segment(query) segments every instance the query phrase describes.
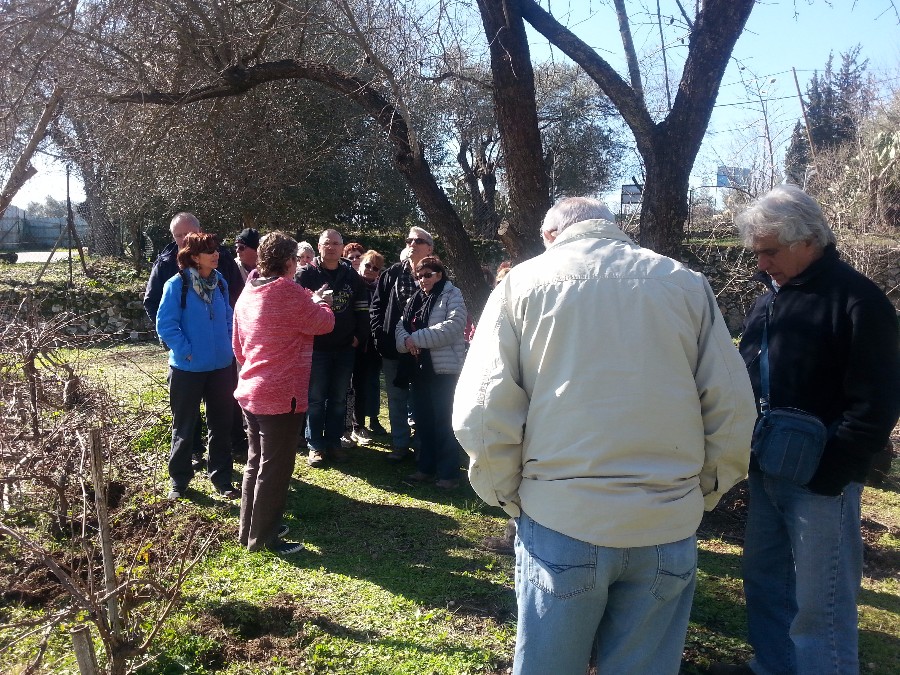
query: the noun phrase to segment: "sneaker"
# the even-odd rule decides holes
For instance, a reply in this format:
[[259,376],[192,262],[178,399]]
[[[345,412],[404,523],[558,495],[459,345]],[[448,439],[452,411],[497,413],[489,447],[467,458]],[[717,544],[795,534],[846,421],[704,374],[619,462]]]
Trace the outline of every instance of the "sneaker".
[[289,526],[285,523],[281,523],[278,528],[276,535],[279,540],[286,536],[289,532]]
[[442,479],[435,483],[436,487],[445,490],[453,490],[459,487],[459,481],[450,479]]
[[387,459],[392,462],[401,462],[407,459],[412,454],[408,448],[395,448],[388,454]]
[[217,488],[217,492],[222,498],[230,500],[236,500],[240,499],[242,495],[240,490],[237,489],[232,486],[226,486],[228,487]]
[[364,427],[357,427],[351,434],[351,438],[356,444],[361,445],[366,445],[371,442],[371,438],[368,433],[367,429]]
[[368,428],[372,435],[387,435],[390,433],[384,427],[378,420],[377,418],[370,418],[370,423]]
[[340,440],[341,447],[346,448],[357,447],[357,442],[353,438],[353,432],[349,433],[345,433]]
[[326,459],[324,454],[325,453],[310,449],[307,459],[307,465],[314,468],[319,467],[324,464]]
[[186,488],[172,487],[169,492],[167,498],[172,501],[178,500],[183,498],[186,491]]
[[304,550],[305,546],[301,543],[295,542],[280,541],[270,549],[278,555],[284,556],[294,554]]

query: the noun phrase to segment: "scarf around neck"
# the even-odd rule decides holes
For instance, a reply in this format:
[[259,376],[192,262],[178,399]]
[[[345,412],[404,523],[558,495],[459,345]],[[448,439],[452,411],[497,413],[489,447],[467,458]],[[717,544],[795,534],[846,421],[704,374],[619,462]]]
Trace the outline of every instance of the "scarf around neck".
[[410,334],[417,330],[427,327],[430,314],[439,297],[443,291],[447,281],[445,276],[432,287],[432,291],[426,295],[420,288],[412,296],[404,309],[403,318],[404,329]]
[[203,279],[196,268],[190,267],[190,272],[192,287],[201,299],[208,304],[212,305],[212,296],[218,285],[218,272],[214,269],[207,279]]

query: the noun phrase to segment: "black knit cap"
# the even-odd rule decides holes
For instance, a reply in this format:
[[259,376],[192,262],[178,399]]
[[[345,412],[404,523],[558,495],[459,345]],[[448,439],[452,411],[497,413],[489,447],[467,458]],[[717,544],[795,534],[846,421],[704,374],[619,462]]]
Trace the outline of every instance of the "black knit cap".
[[250,248],[256,250],[259,244],[260,238],[259,232],[255,229],[251,228],[246,228],[240,232],[235,241],[242,243]]

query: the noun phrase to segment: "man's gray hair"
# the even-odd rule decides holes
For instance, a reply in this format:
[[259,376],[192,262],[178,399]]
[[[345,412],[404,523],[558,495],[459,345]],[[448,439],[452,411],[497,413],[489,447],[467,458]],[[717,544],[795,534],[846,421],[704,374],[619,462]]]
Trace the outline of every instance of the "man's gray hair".
[[784,184],[776,187],[758,199],[736,216],[735,222],[744,245],[751,249],[756,240],[775,234],[782,245],[790,245],[798,242],[809,241],[823,250],[827,245],[836,243],[835,235],[827,224],[821,209],[817,202],[796,185]]
[[433,238],[430,232],[420,227],[416,226],[410,227],[410,233],[415,233],[416,237],[423,239],[428,242],[429,245],[433,246]]
[[324,240],[330,237],[333,237],[341,241],[339,242],[343,244],[343,238],[340,232],[333,228],[329,228],[322,231],[319,237],[318,242],[321,244],[323,240]]
[[197,228],[198,232],[200,229],[200,223],[194,214],[187,212],[180,212],[172,217],[169,228],[171,232],[177,223],[183,220],[187,221]]
[[583,197],[570,197],[559,200],[547,213],[541,227],[541,232],[556,232],[557,236],[566,228],[571,225],[582,221],[598,219],[615,223],[615,217],[609,209],[601,202],[597,200]]

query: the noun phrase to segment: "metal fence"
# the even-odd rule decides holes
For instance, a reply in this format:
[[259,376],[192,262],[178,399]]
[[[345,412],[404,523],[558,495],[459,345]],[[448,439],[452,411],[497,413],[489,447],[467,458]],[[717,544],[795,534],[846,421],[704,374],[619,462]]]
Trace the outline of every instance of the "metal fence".
[[[57,242],[63,247],[68,245],[68,239],[66,235],[60,236],[66,229],[66,218],[45,218],[29,217],[26,212],[15,207],[9,207],[0,221],[0,249],[8,250],[29,249],[47,250],[53,248]],[[91,229],[89,225],[83,218],[76,216],[74,220],[76,231],[86,245],[89,241]]]

